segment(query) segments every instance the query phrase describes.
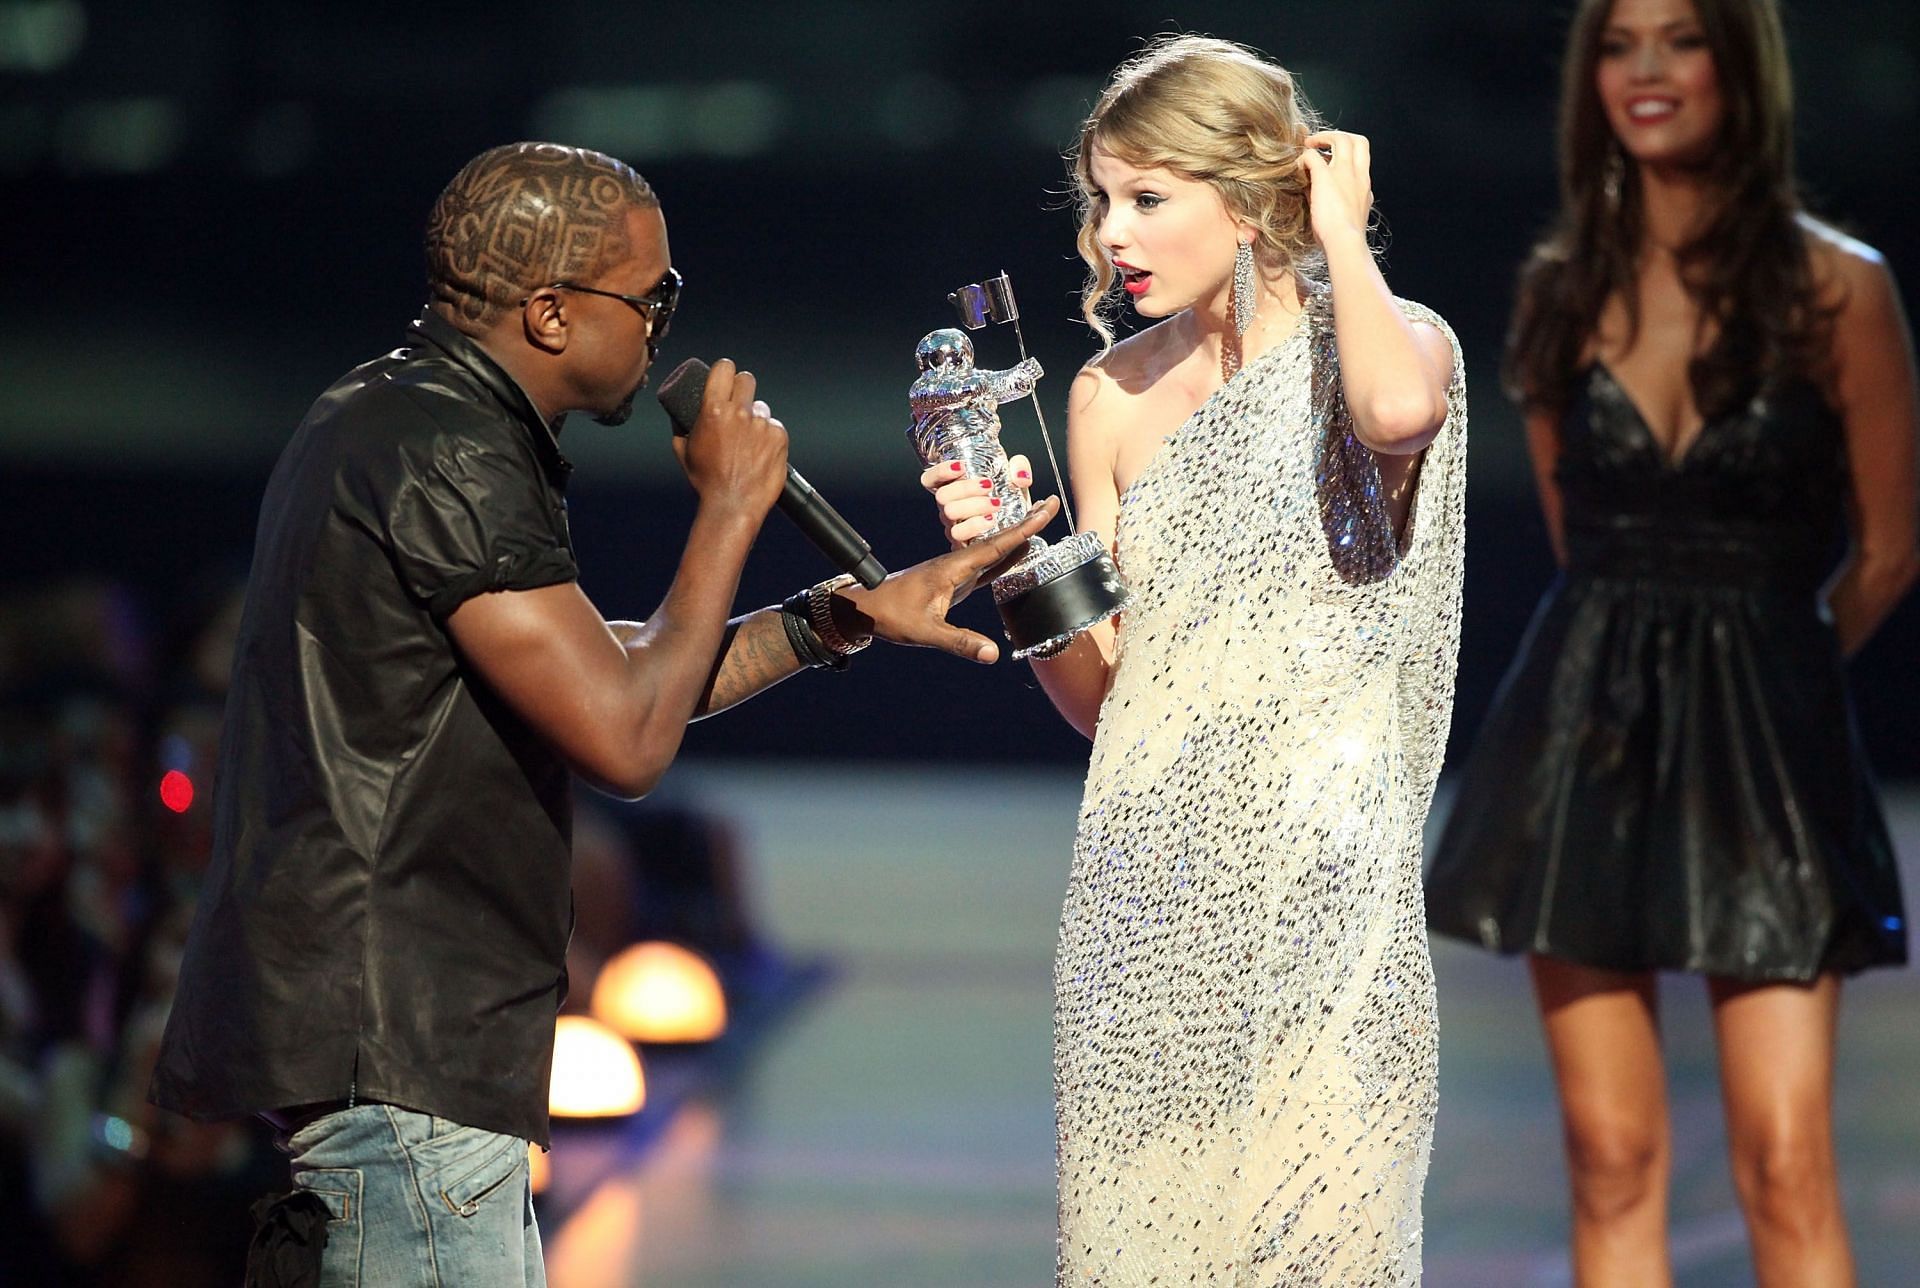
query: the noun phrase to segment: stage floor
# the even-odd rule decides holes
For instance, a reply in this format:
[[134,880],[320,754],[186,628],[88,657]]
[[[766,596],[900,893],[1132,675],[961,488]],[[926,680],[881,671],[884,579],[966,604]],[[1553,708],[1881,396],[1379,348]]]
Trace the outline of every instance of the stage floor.
[[[1078,774],[1026,771],[984,774],[797,765],[745,766],[685,763],[672,771],[669,790],[739,819],[751,858],[751,896],[760,921],[783,948],[829,955],[840,967],[834,981],[763,1042],[722,1096],[690,1102],[632,1166],[618,1171],[546,1238],[552,1288],[1034,1288],[1052,1281],[1049,964],[1080,785]],[[1440,1111],[1426,1200],[1425,1282],[1431,1288],[1541,1288],[1568,1283],[1565,1188],[1552,1088],[1522,965],[1436,940],[1442,1030]],[[1882,970],[1850,983],[1841,1025],[1836,1114],[1847,1205],[1863,1285],[1909,1282],[1920,1247],[1920,975]],[[1752,1282],[1724,1150],[1707,1007],[1698,981],[1668,978],[1662,999],[1675,1127],[1673,1230],[1677,1282],[1685,1288],[1727,1288]],[[1920,791],[1889,797],[1909,892],[1920,889]]]

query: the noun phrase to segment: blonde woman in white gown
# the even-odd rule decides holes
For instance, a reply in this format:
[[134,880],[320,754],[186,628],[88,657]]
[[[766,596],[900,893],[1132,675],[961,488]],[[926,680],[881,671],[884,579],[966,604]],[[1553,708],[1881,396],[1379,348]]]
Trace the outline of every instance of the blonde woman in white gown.
[[[1420,887],[1420,839],[1449,724],[1458,633],[1466,420],[1462,369],[1452,333],[1432,311],[1392,296],[1366,243],[1371,199],[1366,139],[1319,131],[1286,71],[1229,42],[1184,36],[1157,41],[1117,72],[1086,125],[1072,163],[1082,196],[1087,320],[1110,341],[1096,307],[1117,281],[1150,327],[1101,351],[1070,388],[1069,457],[1080,526],[1107,535],[1135,597],[1128,611],[1034,668],[1055,707],[1094,742],[1056,957],[1055,1059],[1060,1284],[1401,1285],[1419,1281],[1420,1207],[1436,1098],[1436,1017]],[[977,482],[926,473],[956,543],[995,526]]]

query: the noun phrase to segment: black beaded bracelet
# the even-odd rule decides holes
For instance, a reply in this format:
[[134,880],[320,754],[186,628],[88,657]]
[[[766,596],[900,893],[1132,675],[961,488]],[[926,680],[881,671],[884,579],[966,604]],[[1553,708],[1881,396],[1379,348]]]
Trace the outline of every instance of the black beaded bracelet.
[[797,659],[810,669],[847,670],[848,659],[832,652],[819,638],[809,618],[809,588],[791,596],[781,604],[780,611],[784,630]]

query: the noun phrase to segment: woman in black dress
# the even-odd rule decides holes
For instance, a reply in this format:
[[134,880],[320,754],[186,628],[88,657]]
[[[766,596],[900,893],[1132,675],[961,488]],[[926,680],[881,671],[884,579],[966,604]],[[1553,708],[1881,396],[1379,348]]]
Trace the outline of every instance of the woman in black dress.
[[1655,972],[1705,975],[1713,1007],[1734,1172],[1761,1285],[1845,1284],[1853,1278],[1830,1138],[1833,1037],[1843,975],[1906,960],[1905,922],[1892,848],[1855,733],[1841,669],[1908,589],[1916,573],[1915,384],[1910,342],[1891,275],[1876,252],[1807,217],[1798,203],[1791,158],[1790,79],[1774,0],[1582,0],[1569,42],[1562,102],[1562,217],[1524,272],[1508,356],[1509,388],[1522,403],[1542,503],[1562,574],[1539,608],[1472,754],[1427,883],[1431,927],[1502,952],[1527,953],[1560,1093],[1574,1200],[1573,1253],[1580,1284],[1668,1284],[1666,1225],[1669,1136],[1657,1026]]

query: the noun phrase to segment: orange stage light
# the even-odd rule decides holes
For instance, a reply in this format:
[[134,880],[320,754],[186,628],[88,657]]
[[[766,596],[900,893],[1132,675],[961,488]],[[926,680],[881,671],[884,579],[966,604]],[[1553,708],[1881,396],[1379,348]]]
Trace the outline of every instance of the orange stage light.
[[618,1117],[638,1112],[645,1100],[644,1080],[639,1057],[625,1039],[597,1021],[583,1016],[560,1016],[557,1023],[549,1102],[550,1114],[555,1117],[576,1118]]
[[591,1013],[613,1030],[634,1041],[653,1043],[686,1043],[710,1041],[724,1033],[727,1021],[726,1001],[716,973],[704,959],[690,950],[668,942],[654,941],[632,945],[609,960],[601,970],[591,998]]

